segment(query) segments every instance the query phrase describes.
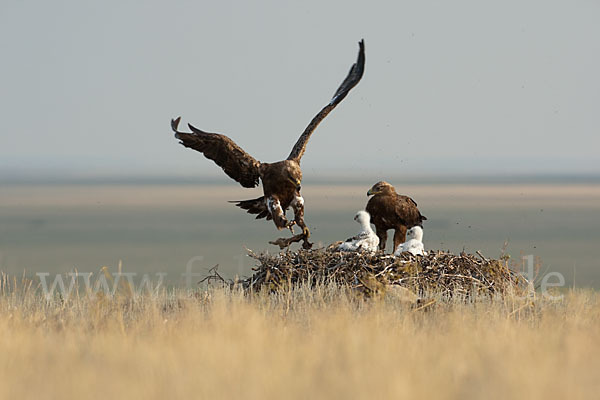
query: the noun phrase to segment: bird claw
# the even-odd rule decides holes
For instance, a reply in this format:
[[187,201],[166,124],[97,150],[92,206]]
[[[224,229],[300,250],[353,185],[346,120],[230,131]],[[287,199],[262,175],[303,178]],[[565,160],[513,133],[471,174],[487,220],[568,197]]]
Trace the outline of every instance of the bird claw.
[[295,224],[296,226],[296,221],[292,220],[293,221],[289,221],[286,225],[286,226],[290,231],[293,235],[294,234],[293,227]]
[[304,228],[303,226],[303,235],[306,237],[304,238],[309,238],[310,236],[310,232],[309,228],[305,226]]

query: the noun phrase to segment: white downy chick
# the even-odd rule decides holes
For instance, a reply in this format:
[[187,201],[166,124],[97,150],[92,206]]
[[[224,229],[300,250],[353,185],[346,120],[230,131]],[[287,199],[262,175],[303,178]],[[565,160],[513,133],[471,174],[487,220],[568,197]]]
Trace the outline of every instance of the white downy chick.
[[370,225],[370,216],[368,212],[364,211],[358,211],[354,218],[361,226],[360,232],[355,236],[346,240],[338,246],[338,249],[344,251],[362,251],[375,252],[378,250],[379,242],[379,238],[372,229]]

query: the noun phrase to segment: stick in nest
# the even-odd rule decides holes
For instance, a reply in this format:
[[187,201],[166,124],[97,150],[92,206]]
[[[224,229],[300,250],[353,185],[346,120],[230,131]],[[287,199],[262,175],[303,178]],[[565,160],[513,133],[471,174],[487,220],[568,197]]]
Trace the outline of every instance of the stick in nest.
[[300,233],[289,238],[279,238],[273,241],[269,241],[270,244],[277,245],[282,249],[289,247],[293,243],[299,242],[299,241],[303,240],[302,248],[307,249],[312,249],[313,243],[308,242],[308,239],[304,233]]

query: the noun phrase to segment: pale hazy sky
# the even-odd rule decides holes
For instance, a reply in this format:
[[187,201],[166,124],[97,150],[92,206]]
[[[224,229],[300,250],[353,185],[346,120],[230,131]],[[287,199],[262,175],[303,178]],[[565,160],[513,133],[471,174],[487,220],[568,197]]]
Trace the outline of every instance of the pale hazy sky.
[[326,104],[356,58],[359,39],[365,38],[367,62],[363,80],[314,133],[303,161],[305,175],[351,171],[362,177],[410,174],[484,173],[513,174],[600,173],[600,4],[599,0],[543,1],[338,1],[268,2],[200,1],[0,1],[0,116],[0,173],[50,173],[83,175],[223,175],[219,168],[199,154],[179,146],[169,130],[169,119],[178,115],[207,131],[225,133],[260,161],[276,161],[285,157],[311,118]]

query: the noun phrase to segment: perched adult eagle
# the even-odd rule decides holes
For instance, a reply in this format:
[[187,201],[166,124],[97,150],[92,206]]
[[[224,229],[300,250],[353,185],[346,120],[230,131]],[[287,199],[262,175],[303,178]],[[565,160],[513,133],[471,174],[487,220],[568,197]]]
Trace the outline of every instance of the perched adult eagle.
[[[365,60],[364,41],[360,40],[357,62],[353,64],[347,76],[335,93],[331,100],[311,121],[297,141],[287,159],[272,163],[260,162],[247,153],[227,136],[215,133],[207,133],[189,124],[190,133],[177,130],[181,116],[171,121],[172,129],[182,145],[199,151],[222,168],[227,175],[247,188],[257,187],[262,180],[264,196],[255,199],[234,202],[238,206],[252,214],[257,214],[256,219],[265,218],[273,221],[278,229],[291,228],[296,224],[303,230],[302,238],[306,247],[310,232],[304,221],[304,201],[300,194],[302,176],[300,161],[312,133],[319,124],[347,95],[353,87],[357,85],[363,75]],[[284,214],[291,205],[294,212],[294,220],[289,222]]]
[[371,216],[371,222],[375,225],[377,235],[380,239],[379,246],[381,250],[385,250],[387,238],[387,230],[394,229],[394,250],[405,241],[407,229],[417,225],[422,226],[422,222],[427,218],[420,213],[414,200],[407,196],[397,194],[394,187],[390,184],[384,181],[380,181],[373,185],[371,189],[367,192],[367,196],[373,196],[367,203],[366,210]]

